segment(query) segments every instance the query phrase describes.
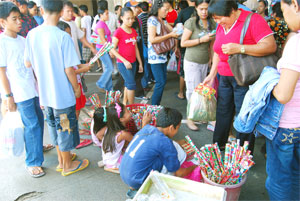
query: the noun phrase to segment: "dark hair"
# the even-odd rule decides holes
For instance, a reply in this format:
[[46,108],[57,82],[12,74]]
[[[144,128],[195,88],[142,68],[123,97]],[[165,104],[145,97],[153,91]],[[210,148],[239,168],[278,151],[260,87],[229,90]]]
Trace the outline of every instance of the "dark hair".
[[190,6],[188,5],[187,1],[182,1],[184,0],[181,1],[178,3],[178,7],[182,10]]
[[169,2],[166,0],[156,0],[153,5],[149,14],[149,18],[151,16],[156,16],[157,18],[158,14],[158,10],[163,7],[164,4]]
[[118,9],[123,7],[120,5],[116,5],[114,9],[115,11],[120,10]]
[[102,14],[104,14],[105,11],[108,10],[108,2],[105,0],[100,0],[98,3],[98,11],[97,11],[99,15]]
[[75,7],[73,7],[73,12],[78,15],[80,15],[78,7],[73,6]]
[[[289,5],[292,4],[292,0],[283,0],[283,2],[289,4]],[[298,6],[300,6],[300,0],[297,0]]]
[[29,1],[27,7],[28,5],[29,10],[30,9],[37,5],[35,2],[31,1]]
[[281,4],[282,3],[278,2],[273,5],[272,10],[273,14],[276,14],[276,17],[283,18],[283,14],[281,8]]
[[102,121],[104,120],[104,111],[103,107],[99,107],[101,108],[96,108],[95,113],[94,111],[93,118],[94,124],[93,131],[95,135],[103,128],[106,126],[106,122]]
[[61,12],[63,8],[64,4],[63,5],[63,0],[42,0],[41,3],[42,6],[46,12],[53,13],[57,13],[57,14]]
[[159,112],[157,116],[156,124],[157,127],[166,128],[172,125],[173,125],[175,129],[181,122],[182,118],[182,115],[178,110],[174,109],[165,107],[160,111]]
[[79,8],[81,10],[85,13],[89,12],[88,11],[88,7],[85,5],[80,5]]
[[131,12],[133,15],[133,12],[131,8],[129,7],[124,7],[123,9],[122,7],[121,13],[119,17],[119,20],[120,24],[123,24],[123,22],[121,18],[122,17],[124,16],[126,12]]
[[121,118],[124,116],[126,107],[123,104],[119,103],[118,103],[122,110],[120,114],[120,117],[119,119],[118,114],[115,108],[116,104],[116,103],[111,105],[106,109],[107,119],[107,132],[104,136],[103,141],[103,150],[105,153],[109,152],[113,152],[115,149],[115,137],[117,133],[118,132],[124,130],[125,130],[125,125],[124,127],[120,120],[120,119]]
[[173,9],[173,0],[167,0],[167,3],[169,3]]
[[265,7],[266,7],[265,11],[265,15],[268,16],[268,2],[265,0],[261,0],[257,1],[260,2],[264,3]]
[[68,28],[70,28],[71,29],[69,24],[65,22],[61,21],[59,21],[57,25],[57,27],[63,31],[64,31]]
[[231,14],[233,10],[237,10],[238,9],[238,5],[236,1],[228,0],[211,0],[208,9],[208,13],[211,15],[224,16],[229,17]]
[[28,2],[24,0],[17,0],[17,2],[21,5],[26,5],[27,7],[28,3]]
[[137,6],[141,8],[143,12],[145,12],[149,11],[149,3],[147,2],[142,2],[137,5]]
[[[196,0],[195,5],[195,10],[200,4],[204,3],[208,3],[209,5],[210,1],[211,0]],[[198,14],[197,15],[197,11],[194,12],[196,12],[195,17],[196,15],[196,20],[195,24],[196,22],[196,26],[199,30],[200,29],[200,25],[199,24],[200,18]],[[209,16],[207,17],[208,25],[208,30],[211,31],[213,30],[211,30],[212,26],[211,28],[212,24],[211,17]]]
[[20,11],[18,7],[14,4],[11,2],[0,2],[0,19],[7,19],[12,12],[16,12],[20,13]]
[[63,4],[63,7],[67,6],[68,7],[72,8],[73,9],[74,8],[73,3],[69,1],[65,1]]

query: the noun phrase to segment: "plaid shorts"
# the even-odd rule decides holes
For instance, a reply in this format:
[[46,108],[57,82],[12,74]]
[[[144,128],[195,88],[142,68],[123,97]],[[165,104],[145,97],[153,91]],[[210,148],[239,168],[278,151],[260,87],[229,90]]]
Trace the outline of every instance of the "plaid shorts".
[[82,50],[82,55],[83,61],[84,59],[87,63],[88,62],[92,55],[91,54],[91,50],[88,48],[83,47]]

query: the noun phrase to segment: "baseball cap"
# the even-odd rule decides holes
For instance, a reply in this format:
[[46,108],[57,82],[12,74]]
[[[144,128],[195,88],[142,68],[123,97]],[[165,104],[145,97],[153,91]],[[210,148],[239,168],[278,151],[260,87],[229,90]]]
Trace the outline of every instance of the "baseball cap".
[[128,1],[125,5],[125,7],[136,7],[139,3],[138,2],[134,0],[132,0]]

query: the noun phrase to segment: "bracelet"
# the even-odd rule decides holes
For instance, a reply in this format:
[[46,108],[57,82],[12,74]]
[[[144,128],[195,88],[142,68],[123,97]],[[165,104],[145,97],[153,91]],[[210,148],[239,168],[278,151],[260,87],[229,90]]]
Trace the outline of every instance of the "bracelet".
[[10,93],[8,94],[5,95],[6,98],[13,97],[13,93]]

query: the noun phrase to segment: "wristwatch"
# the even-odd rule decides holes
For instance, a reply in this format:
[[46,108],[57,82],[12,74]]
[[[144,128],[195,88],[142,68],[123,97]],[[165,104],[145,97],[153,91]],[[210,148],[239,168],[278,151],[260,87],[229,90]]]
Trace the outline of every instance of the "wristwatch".
[[13,93],[10,93],[8,94],[5,95],[6,98],[13,97]]
[[245,52],[245,46],[243,44],[241,47],[241,50],[240,50],[243,55]]

